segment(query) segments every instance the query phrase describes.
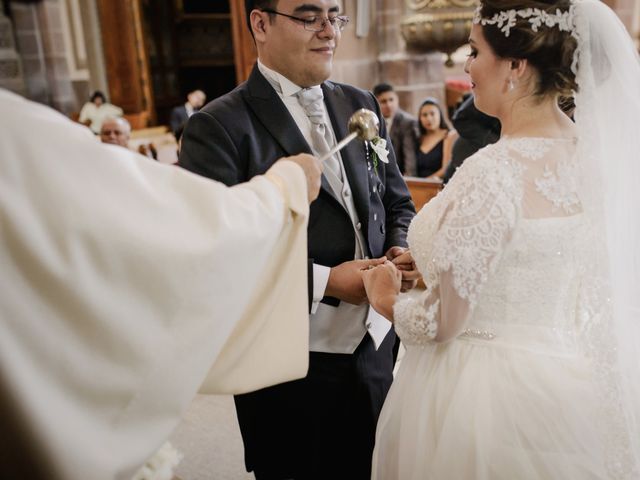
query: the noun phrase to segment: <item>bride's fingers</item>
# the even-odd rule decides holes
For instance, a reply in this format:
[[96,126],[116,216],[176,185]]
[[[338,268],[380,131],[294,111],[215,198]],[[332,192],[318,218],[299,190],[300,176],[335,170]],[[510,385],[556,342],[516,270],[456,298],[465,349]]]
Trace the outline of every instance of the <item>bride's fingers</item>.
[[417,280],[421,278],[421,273],[417,270],[404,270],[400,272],[404,281],[412,281]]
[[410,251],[405,251],[404,253],[398,256],[393,259],[393,262],[396,266],[408,264],[412,264],[413,262],[413,258]]

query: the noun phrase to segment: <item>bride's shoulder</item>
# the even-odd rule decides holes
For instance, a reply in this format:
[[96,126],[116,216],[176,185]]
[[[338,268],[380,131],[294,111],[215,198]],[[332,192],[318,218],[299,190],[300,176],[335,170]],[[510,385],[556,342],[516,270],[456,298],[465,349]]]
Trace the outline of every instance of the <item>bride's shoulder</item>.
[[504,170],[512,170],[510,147],[505,140],[499,140],[498,142],[485,146],[466,159],[456,173],[455,177],[462,179],[469,178],[481,178],[487,175],[492,175]]

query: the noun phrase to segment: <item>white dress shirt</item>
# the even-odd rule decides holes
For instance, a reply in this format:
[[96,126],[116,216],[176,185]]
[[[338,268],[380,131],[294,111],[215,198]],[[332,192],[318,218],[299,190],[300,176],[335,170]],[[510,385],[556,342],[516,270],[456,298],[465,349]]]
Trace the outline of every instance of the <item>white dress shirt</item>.
[[[392,324],[367,304],[355,305],[342,301],[337,308],[320,302],[325,294],[331,268],[313,263],[313,293],[310,320],[310,350],[331,353],[352,353],[368,331],[378,349]],[[258,60],[258,68],[280,97],[308,144],[312,146],[311,123],[296,95],[302,88],[277,72],[267,67]],[[352,219],[356,241],[354,248],[354,259],[368,258],[368,251],[354,207],[349,209],[349,204],[353,205],[350,186],[344,168],[340,154],[338,153],[343,182],[341,189],[343,205]],[[331,137],[331,147],[337,143],[335,134],[323,101],[325,123]],[[310,88],[320,89],[319,85]]]

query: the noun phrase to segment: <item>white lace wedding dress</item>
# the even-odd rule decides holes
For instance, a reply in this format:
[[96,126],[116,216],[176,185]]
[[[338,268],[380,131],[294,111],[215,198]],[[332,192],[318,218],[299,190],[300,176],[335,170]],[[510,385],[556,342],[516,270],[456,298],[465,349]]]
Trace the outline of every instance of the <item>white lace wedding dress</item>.
[[624,443],[624,422],[615,422],[615,390],[600,396],[606,376],[589,350],[594,333],[592,324],[598,303],[589,297],[595,290],[587,274],[597,233],[590,229],[577,194],[576,143],[574,139],[504,138],[468,159],[442,193],[425,206],[412,223],[409,233],[410,247],[428,288],[420,301],[403,295],[395,306],[396,330],[407,349],[379,419],[373,465],[374,480],[484,480],[569,479],[580,480],[609,478],[611,469],[625,470],[624,446],[619,449],[615,442]]

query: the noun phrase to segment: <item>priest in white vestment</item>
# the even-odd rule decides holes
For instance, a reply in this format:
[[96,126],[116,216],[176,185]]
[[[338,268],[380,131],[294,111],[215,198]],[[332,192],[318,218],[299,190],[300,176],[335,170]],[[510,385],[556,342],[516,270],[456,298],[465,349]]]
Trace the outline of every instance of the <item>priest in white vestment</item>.
[[167,438],[197,391],[208,393],[240,393],[305,376],[307,368],[308,344],[306,229],[309,200],[318,194],[320,167],[308,156],[277,162],[265,175],[232,188],[145,158],[122,148],[101,144],[89,131],[52,110],[0,89],[0,366],[0,467],[1,478],[16,478],[10,471],[34,478],[69,479],[128,479]]

